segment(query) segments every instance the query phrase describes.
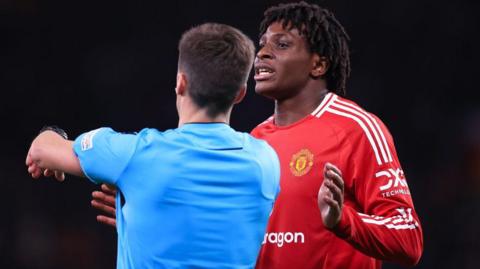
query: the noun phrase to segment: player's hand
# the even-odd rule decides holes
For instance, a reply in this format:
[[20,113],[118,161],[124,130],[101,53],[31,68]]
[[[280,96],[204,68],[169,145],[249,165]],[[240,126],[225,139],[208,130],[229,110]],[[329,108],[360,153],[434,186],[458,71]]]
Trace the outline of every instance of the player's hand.
[[103,214],[97,216],[97,221],[104,224],[116,227],[116,220],[115,213],[116,209],[115,204],[116,188],[113,186],[105,184],[101,184],[101,191],[96,191],[92,192],[92,197],[91,205],[95,208],[101,211]]
[[344,198],[344,183],[341,172],[337,167],[330,163],[326,163],[324,167],[324,180],[319,190],[318,195],[318,204],[321,214],[322,220],[324,224],[327,228],[332,228],[336,226],[340,220],[342,215],[342,211]]

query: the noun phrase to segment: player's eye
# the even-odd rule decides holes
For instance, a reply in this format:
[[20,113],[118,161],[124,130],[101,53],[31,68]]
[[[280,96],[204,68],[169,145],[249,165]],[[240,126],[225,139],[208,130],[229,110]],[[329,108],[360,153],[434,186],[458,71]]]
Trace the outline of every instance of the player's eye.
[[277,47],[281,49],[285,49],[289,47],[291,45],[287,42],[284,42],[280,41],[278,42],[277,43]]

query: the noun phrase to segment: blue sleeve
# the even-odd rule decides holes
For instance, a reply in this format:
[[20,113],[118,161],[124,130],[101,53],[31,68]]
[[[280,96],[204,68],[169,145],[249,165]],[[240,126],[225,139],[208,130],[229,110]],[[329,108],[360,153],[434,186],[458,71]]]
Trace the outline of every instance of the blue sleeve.
[[272,174],[274,178],[275,190],[275,199],[276,199],[280,191],[280,177],[281,173],[280,162],[277,154],[275,150],[269,146],[270,150],[271,159],[272,165]]
[[263,175],[266,180],[269,184],[262,186],[262,191],[264,196],[272,200],[276,199],[280,191],[280,164],[279,159],[275,151],[268,143],[264,141],[260,141],[261,145],[264,149],[261,160],[262,164]]
[[85,175],[94,183],[107,183],[116,185],[118,179],[128,164],[134,153],[136,148],[137,136],[132,134],[124,134],[113,131],[111,128],[101,128],[83,134],[76,138],[74,142],[74,150],[80,162],[80,165]]

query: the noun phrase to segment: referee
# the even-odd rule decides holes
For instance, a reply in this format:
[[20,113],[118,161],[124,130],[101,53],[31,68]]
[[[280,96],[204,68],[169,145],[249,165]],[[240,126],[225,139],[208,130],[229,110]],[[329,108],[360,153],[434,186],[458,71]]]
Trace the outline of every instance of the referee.
[[28,170],[32,177],[53,176],[60,180],[64,180],[64,173],[85,177],[96,183],[107,183],[117,186],[116,212],[118,239],[117,268],[254,268],[269,214],[279,190],[279,161],[273,149],[265,142],[254,138],[248,134],[237,132],[228,125],[232,106],[241,101],[245,94],[248,75],[254,59],[254,46],[251,40],[238,30],[227,25],[208,23],[193,28],[184,33],[179,44],[179,59],[175,92],[179,121],[178,128],[161,132],[154,129],[144,129],[136,134],[124,134],[116,132],[109,128],[101,128],[82,134],[73,141],[68,140],[65,132],[57,127],[45,127],[33,141],[26,159]]

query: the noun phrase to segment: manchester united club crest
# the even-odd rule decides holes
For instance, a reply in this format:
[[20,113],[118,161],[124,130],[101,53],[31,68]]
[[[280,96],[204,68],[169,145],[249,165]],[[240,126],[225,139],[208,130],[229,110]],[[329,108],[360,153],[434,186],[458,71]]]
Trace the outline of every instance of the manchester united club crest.
[[313,154],[307,149],[303,149],[293,155],[289,165],[290,167],[291,172],[297,177],[302,176],[308,173],[313,165]]

